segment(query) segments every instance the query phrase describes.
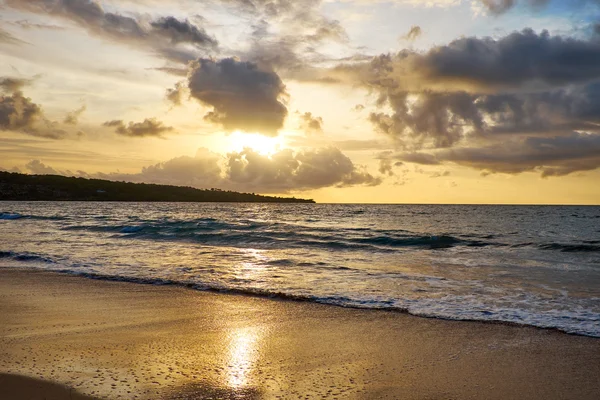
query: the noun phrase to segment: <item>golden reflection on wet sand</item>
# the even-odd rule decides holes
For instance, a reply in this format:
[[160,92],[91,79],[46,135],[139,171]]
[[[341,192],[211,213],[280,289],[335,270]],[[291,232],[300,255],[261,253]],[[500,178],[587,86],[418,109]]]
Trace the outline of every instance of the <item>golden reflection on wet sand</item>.
[[251,382],[251,377],[254,367],[258,361],[259,353],[259,341],[262,335],[261,329],[257,327],[243,327],[232,331],[229,337],[230,340],[228,349],[229,355],[227,377],[227,385],[233,389],[240,389],[248,386]]

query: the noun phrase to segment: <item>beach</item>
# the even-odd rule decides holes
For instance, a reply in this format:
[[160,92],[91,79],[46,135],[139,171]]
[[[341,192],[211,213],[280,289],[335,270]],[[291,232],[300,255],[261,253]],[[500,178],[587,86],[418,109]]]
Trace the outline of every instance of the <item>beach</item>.
[[202,292],[179,287],[96,280],[44,271],[1,268],[0,276],[0,398],[18,400],[23,393],[44,392],[31,394],[26,398],[44,399],[94,398],[109,399],[269,399],[273,398],[408,399],[595,399],[600,396],[600,340],[543,329],[501,324],[421,318],[397,312],[352,309],[319,304],[228,294]]

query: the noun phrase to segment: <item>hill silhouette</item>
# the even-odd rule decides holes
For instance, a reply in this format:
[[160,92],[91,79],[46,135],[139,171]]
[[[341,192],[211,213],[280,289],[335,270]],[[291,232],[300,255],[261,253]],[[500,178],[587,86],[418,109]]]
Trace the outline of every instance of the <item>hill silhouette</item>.
[[267,196],[251,193],[243,193],[232,191],[227,191],[214,188],[208,189],[199,189],[187,187],[139,183],[121,182],[54,175],[30,175],[18,173],[0,172],[0,200],[37,201],[123,201],[156,202],[250,202],[273,203],[314,203],[314,200],[307,199]]

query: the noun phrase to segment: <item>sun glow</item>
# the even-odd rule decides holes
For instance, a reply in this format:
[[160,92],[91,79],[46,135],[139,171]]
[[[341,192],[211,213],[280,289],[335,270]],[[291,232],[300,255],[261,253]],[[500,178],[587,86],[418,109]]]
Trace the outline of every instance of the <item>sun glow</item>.
[[285,140],[283,135],[275,137],[270,137],[257,134],[248,134],[237,131],[228,136],[229,146],[230,151],[240,152],[246,148],[249,148],[263,155],[272,155],[285,147]]

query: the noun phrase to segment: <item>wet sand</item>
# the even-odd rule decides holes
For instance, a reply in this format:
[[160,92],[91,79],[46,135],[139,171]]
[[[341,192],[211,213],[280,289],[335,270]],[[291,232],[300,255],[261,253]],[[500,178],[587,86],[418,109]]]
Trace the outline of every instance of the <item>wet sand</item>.
[[[102,281],[45,272],[0,268],[0,399],[200,399],[297,399],[596,399],[600,398],[600,339],[568,335],[556,331],[506,325],[426,319],[398,313],[348,309],[316,304],[199,292],[183,288]],[[47,393],[32,392],[34,386]]]

